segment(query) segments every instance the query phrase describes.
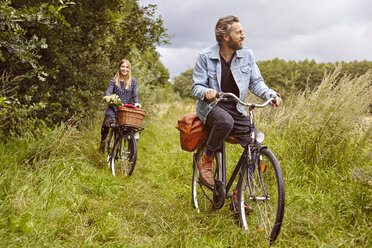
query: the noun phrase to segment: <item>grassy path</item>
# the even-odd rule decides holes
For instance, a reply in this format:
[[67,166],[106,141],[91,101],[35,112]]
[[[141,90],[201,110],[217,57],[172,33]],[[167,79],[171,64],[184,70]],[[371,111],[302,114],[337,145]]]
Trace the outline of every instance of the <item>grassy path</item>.
[[[98,154],[100,119],[90,128],[81,132],[73,128],[63,126],[40,136],[27,136],[15,142],[10,142],[0,148],[1,175],[0,180],[1,191],[0,220],[0,247],[255,247],[267,247],[267,240],[260,240],[238,228],[236,219],[228,209],[228,201],[223,209],[206,214],[197,214],[191,204],[192,153],[180,150],[178,130],[174,129],[178,118],[185,113],[193,111],[193,103],[174,103],[159,105],[158,119],[145,122],[146,129],[141,133],[137,164],[133,174],[130,178],[113,177],[104,161],[104,157]],[[364,247],[370,240],[370,218],[364,218],[349,196],[354,195],[355,189],[347,190],[346,185],[350,183],[347,172],[330,169],[327,174],[319,174],[316,168],[310,173],[286,157],[280,156],[285,177],[287,200],[285,219],[281,233],[274,247]],[[275,151],[281,148],[274,145],[275,140],[268,141]],[[357,210],[350,216],[347,212],[349,208]],[[345,191],[331,190],[336,187]]]

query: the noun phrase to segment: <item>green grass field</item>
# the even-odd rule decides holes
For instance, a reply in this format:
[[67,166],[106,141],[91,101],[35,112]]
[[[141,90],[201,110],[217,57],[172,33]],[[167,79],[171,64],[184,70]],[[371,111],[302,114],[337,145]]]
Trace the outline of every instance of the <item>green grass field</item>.
[[[222,209],[199,215],[193,208],[191,201],[192,153],[182,151],[179,144],[179,135],[175,126],[180,116],[194,110],[194,104],[188,101],[159,104],[158,113],[145,121],[145,130],[141,133],[137,164],[132,176],[128,178],[113,177],[105,162],[105,158],[98,153],[101,118],[82,130],[66,125],[51,130],[29,135],[1,144],[0,151],[1,176],[0,181],[0,247],[268,247],[268,241],[258,239],[254,230],[247,232],[238,227],[238,220],[229,209],[229,200]],[[257,125],[267,136],[266,143],[280,160],[286,187],[286,207],[282,230],[273,247],[372,247],[372,140],[370,123],[358,122],[366,119],[367,105],[359,104],[352,108],[357,98],[362,102],[372,95],[370,76],[366,78],[340,80],[337,86],[328,85],[336,79],[325,79],[323,85],[313,92],[296,95],[279,109],[268,109],[259,113]],[[227,149],[230,169],[241,150],[238,146],[229,145]],[[335,99],[335,94],[343,99],[346,94],[351,102]]]

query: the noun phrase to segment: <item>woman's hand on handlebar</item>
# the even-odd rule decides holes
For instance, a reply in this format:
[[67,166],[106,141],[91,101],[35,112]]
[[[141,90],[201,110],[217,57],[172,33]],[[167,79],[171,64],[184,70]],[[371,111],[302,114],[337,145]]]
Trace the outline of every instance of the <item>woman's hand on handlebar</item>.
[[204,95],[204,99],[209,101],[213,101],[217,99],[217,91],[213,89],[208,89],[205,93]]

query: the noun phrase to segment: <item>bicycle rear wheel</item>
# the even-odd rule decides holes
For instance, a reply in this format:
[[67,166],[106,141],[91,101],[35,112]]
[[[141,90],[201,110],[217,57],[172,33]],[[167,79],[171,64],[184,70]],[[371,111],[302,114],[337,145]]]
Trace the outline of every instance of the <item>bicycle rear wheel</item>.
[[137,156],[137,143],[135,138],[134,133],[131,132],[119,137],[115,140],[115,144],[113,150],[112,148],[111,163],[110,162],[112,174],[115,176],[131,176],[135,167]]
[[[193,166],[192,189],[192,202],[195,209],[199,212],[206,212],[214,208],[213,205],[213,193],[214,187],[211,187],[204,184],[199,177],[199,170],[197,164],[197,160],[198,162],[201,158],[205,151],[205,144],[203,144],[197,151],[194,155]],[[213,174],[216,175],[215,169],[219,166],[217,165],[213,167]],[[214,157],[214,160],[215,164],[220,163]]]
[[[248,166],[252,168],[244,169],[243,176],[239,177],[238,188],[238,206],[240,222],[242,228],[248,230],[248,229],[255,230],[259,235],[269,239],[270,243],[275,241],[280,231],[284,214],[285,196],[284,182],[282,172],[278,161],[273,153],[268,148],[263,148],[257,152],[254,166]],[[245,204],[253,208],[253,212],[249,213],[245,213]]]

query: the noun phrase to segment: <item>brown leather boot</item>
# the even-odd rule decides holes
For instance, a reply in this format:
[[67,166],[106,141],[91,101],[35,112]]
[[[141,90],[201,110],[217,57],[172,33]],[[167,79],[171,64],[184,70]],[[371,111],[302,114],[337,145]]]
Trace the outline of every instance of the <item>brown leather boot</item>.
[[214,185],[214,176],[212,171],[213,161],[213,156],[211,157],[209,157],[204,153],[201,158],[197,163],[197,164],[199,171],[199,176],[203,183],[209,186],[213,187]]
[[[235,214],[238,214],[237,197],[238,190],[237,189],[233,189],[233,201],[231,201],[230,208]],[[244,203],[245,212],[247,213],[252,212],[253,212],[253,208],[249,206]],[[234,200],[234,204],[233,202]]]

